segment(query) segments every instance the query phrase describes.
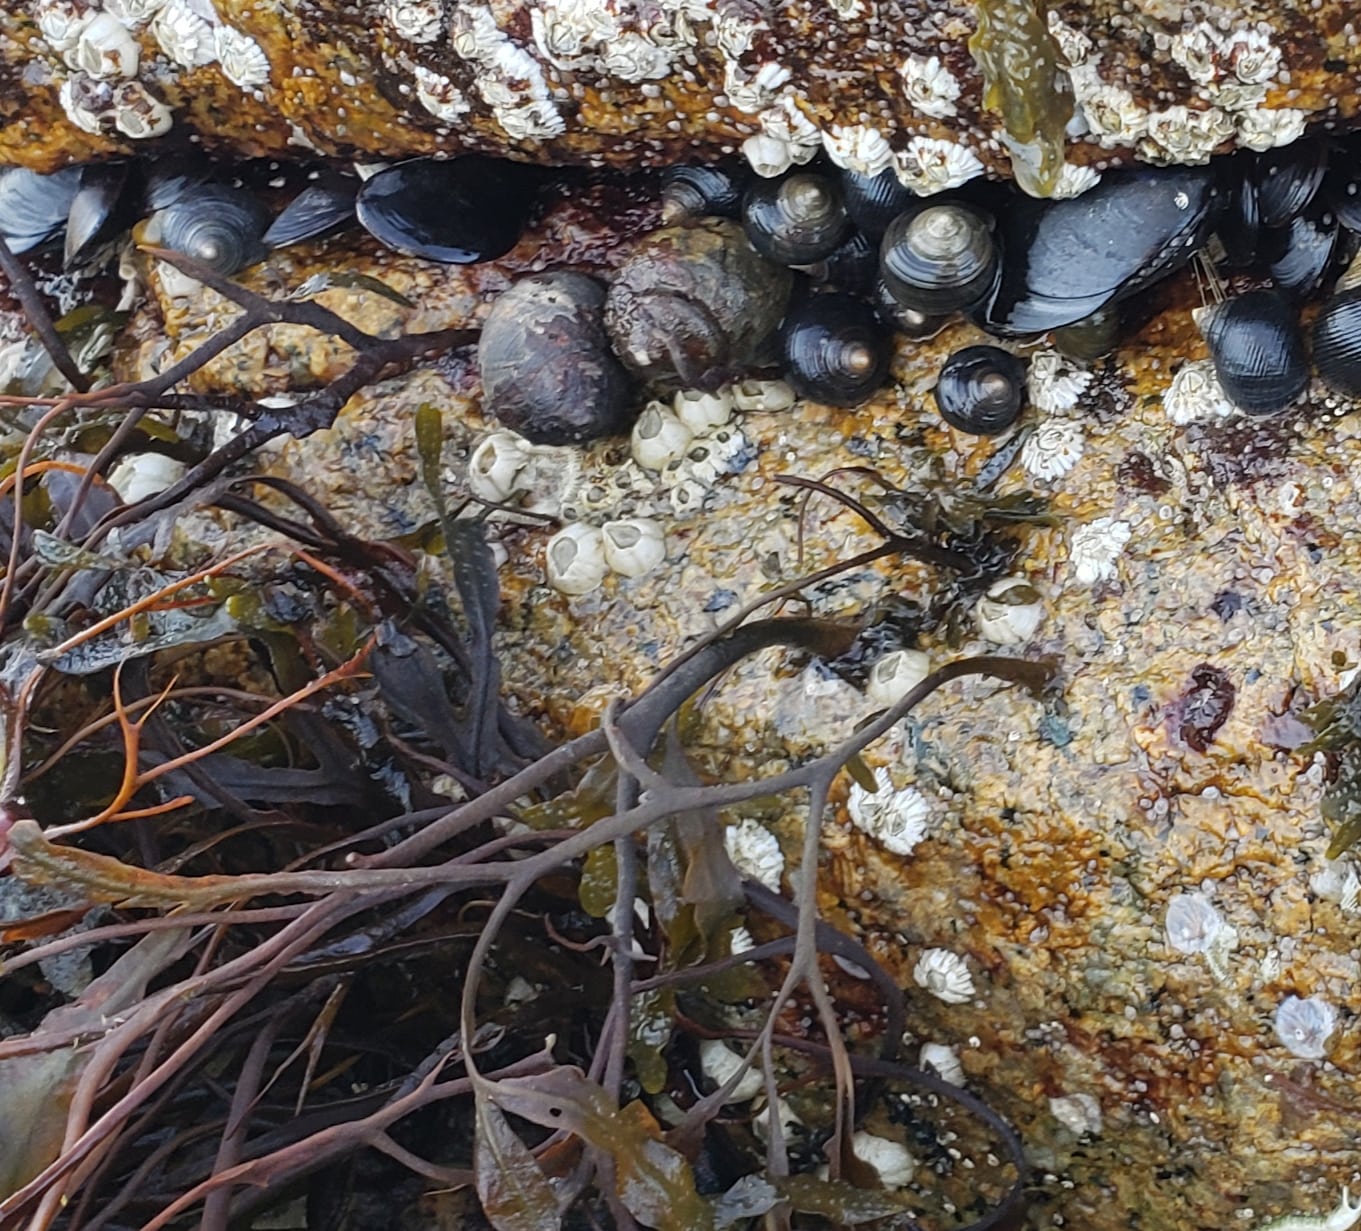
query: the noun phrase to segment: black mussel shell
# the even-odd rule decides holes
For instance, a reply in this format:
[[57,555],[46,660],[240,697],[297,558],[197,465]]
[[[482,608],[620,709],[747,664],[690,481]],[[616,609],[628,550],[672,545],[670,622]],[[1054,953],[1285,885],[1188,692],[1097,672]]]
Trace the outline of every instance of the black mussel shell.
[[880,274],[891,294],[904,306],[935,315],[968,310],[991,292],[998,276],[999,254],[993,234],[993,219],[971,205],[955,201],[929,205],[898,216],[885,233],[881,245]]
[[661,175],[662,221],[668,225],[692,218],[708,216],[735,218],[740,216],[743,195],[751,178],[750,171],[744,166],[733,162],[712,165],[692,164],[672,166],[665,169]]
[[534,443],[560,445],[591,440],[625,431],[635,407],[633,383],[612,352],[602,323],[606,289],[588,276],[571,272],[556,272],[523,278],[494,300],[479,339],[479,363],[486,410],[510,428]]
[[143,208],[148,213],[169,207],[200,186],[208,183],[215,174],[214,166],[206,156],[187,153],[171,157],[155,159],[146,170],[143,194]]
[[322,173],[296,196],[273,221],[261,239],[268,248],[279,248],[329,234],[352,223],[355,217],[355,199],[361,182],[354,177],[328,171]]
[[1312,333],[1313,361],[1320,377],[1330,389],[1350,397],[1361,397],[1361,287],[1355,287],[1337,293],[1327,300],[1314,322]]
[[842,243],[851,227],[839,185],[831,177],[813,172],[800,171],[775,180],[758,180],[749,187],[744,197],[742,211],[744,228],[753,246],[771,261],[790,266],[804,266],[826,258]]
[[1256,290],[1196,311],[1196,321],[1207,343],[1221,387],[1230,401],[1249,414],[1265,415],[1279,411],[1291,404],[1308,383],[1310,371],[1296,308],[1276,291]]
[[1224,203],[1223,212],[1215,228],[1225,252],[1225,265],[1241,269],[1256,262],[1261,228],[1255,171],[1255,156],[1239,154],[1226,159],[1221,192]]
[[789,314],[781,330],[784,374],[800,395],[828,405],[854,407],[869,399],[887,381],[891,356],[891,344],[888,334],[869,305],[859,298],[839,293],[813,294]]
[[444,263],[465,264],[495,259],[515,245],[530,217],[540,179],[535,167],[471,155],[449,160],[416,158],[388,167],[365,180],[356,197],[356,213],[361,224],[383,244],[399,252]]
[[1084,363],[1097,359],[1113,350],[1118,342],[1120,327],[1120,313],[1116,304],[1111,304],[1076,322],[1051,332],[1051,340],[1055,348],[1066,357]]
[[1337,217],[1340,225],[1349,232],[1361,234],[1361,144],[1353,138],[1343,143],[1331,156],[1321,195],[1327,208]]
[[749,244],[740,225],[724,219],[706,219],[687,226],[662,228],[641,238],[616,272],[606,300],[605,324],[615,351],[624,365],[642,379],[663,387],[714,390],[737,377],[753,363],[763,342],[773,333],[784,313],[794,277],[788,270],[767,261]]
[[99,248],[134,220],[132,193],[128,192],[133,164],[125,161],[99,164],[89,164],[81,168],[80,185],[71,203],[67,219],[64,253],[64,269],[73,269],[88,263]]
[[934,394],[941,415],[952,427],[970,434],[987,436],[998,435],[1012,427],[1019,418],[1026,391],[1026,367],[1023,361],[1001,348],[983,345],[964,348],[949,356],[942,368]]
[[877,244],[861,232],[855,231],[833,252],[823,260],[808,266],[804,269],[814,281],[844,291],[866,295],[872,290],[878,277],[879,253]]
[[880,239],[894,219],[917,204],[917,196],[899,181],[894,170],[891,166],[875,176],[869,176],[849,171],[842,171],[841,180],[846,210],[855,226],[873,238]]
[[941,332],[954,319],[953,314],[933,315],[900,304],[881,280],[876,283],[871,296],[874,307],[882,322],[895,331],[915,340],[926,340]]
[[145,237],[150,242],[183,254],[223,275],[230,276],[263,259],[266,254],[261,238],[269,220],[268,212],[253,194],[244,188],[207,182],[190,189],[173,204],[157,211],[148,222]]
[[49,175],[42,175],[22,167],[0,168],[0,233],[13,253],[26,252],[56,237],[65,225],[71,205],[79,188],[82,172],[81,167],[69,167]]
[[1277,227],[1285,224],[1305,210],[1321,186],[1327,169],[1328,147],[1322,140],[1302,139],[1259,155],[1254,176],[1257,187],[1258,211],[1262,227]]
[[993,295],[973,316],[981,328],[1002,337],[1046,332],[1074,323],[1111,302],[1125,299],[1188,262],[1207,234],[1217,196],[1214,172],[1205,167],[1171,167],[1107,173],[1098,185],[1076,198],[1053,201],[1018,198],[998,218],[1000,246],[1004,254],[1001,278]]
[[1314,207],[1280,227],[1263,229],[1258,253],[1271,276],[1274,285],[1283,294],[1301,299],[1313,293],[1321,284],[1333,258],[1338,234],[1337,219],[1330,213]]

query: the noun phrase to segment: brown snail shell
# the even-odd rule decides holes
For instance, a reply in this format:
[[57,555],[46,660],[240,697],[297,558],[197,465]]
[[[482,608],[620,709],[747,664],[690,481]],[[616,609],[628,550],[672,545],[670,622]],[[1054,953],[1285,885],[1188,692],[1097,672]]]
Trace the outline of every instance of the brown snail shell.
[[692,225],[662,228],[644,237],[617,271],[605,302],[604,325],[621,363],[641,379],[664,387],[715,390],[741,373],[752,362],[761,343],[773,332],[783,315],[792,284],[792,274],[760,257],[736,223],[721,219],[704,219]]

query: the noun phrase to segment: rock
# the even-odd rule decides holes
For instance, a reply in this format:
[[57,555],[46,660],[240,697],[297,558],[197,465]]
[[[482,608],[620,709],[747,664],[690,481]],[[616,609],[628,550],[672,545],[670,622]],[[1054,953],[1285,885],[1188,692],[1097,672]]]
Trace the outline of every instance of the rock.
[[[1112,0],[1071,0],[1045,12],[1038,0],[910,5],[894,0],[801,0],[769,8],[750,0],[525,0],[494,6],[438,0],[328,0],[300,9],[230,0],[107,0],[23,0],[0,11],[0,161],[48,169],[69,162],[194,141],[239,156],[321,155],[372,159],[475,150],[543,162],[637,166],[744,153],[771,175],[823,150],[839,165],[871,174],[890,166],[917,191],[936,192],[978,174],[1011,175],[1042,195],[1080,192],[1103,167],[1130,159],[1194,164],[1235,145],[1260,150],[1292,141],[1308,124],[1332,129],[1353,119],[1361,56],[1345,4],[1332,0],[1302,10],[1238,0],[1190,10],[1149,1],[1133,9]],[[1002,66],[1026,63],[1023,90],[1009,86],[1022,77]]]

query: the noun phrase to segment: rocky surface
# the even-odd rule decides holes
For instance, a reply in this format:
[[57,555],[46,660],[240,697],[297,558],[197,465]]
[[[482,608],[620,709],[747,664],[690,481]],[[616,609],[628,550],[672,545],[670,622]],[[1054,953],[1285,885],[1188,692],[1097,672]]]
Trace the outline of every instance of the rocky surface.
[[[911,1054],[926,1041],[955,1048],[967,1081],[1019,1124],[1039,1176],[1034,1227],[1262,1227],[1287,1214],[1326,1216],[1355,1172],[1355,1081],[1361,1062],[1361,929],[1354,860],[1327,861],[1322,762],[1292,750],[1303,737],[1287,715],[1337,692],[1361,659],[1356,613],[1361,550],[1349,528],[1361,514],[1358,419],[1317,384],[1286,414],[1253,420],[1184,396],[1206,353],[1189,317],[1197,295],[1189,274],[1162,288],[1153,316],[1111,356],[1083,372],[1033,347],[1029,444],[996,484],[995,496],[1030,490],[1049,498],[1050,523],[1020,527],[1014,571],[1042,597],[1039,627],[1005,652],[1057,661],[1061,691],[1046,703],[990,681],[960,681],[940,691],[868,757],[886,774],[879,798],[844,783],[825,834],[821,898],[825,915],[858,934],[910,992]],[[663,523],[667,560],[637,581],[608,574],[600,587],[572,599],[544,585],[543,552],[553,527],[504,525],[502,656],[511,693],[551,730],[582,731],[612,695],[641,686],[658,666],[770,585],[846,557],[877,542],[859,518],[822,497],[803,505],[775,476],[868,466],[909,491],[967,494],[1000,446],[945,428],[928,394],[945,354],[982,337],[961,323],[927,344],[899,341],[892,385],[867,406],[847,412],[810,403],[738,416],[679,469],[663,476],[638,468],[621,441],[555,451],[550,508],[591,522],[640,513]],[[332,430],[274,449],[261,465],[305,485],[359,534],[404,536],[434,518],[411,437],[414,408],[432,402],[445,411],[451,496],[464,491],[466,456],[487,430],[469,357],[455,355],[351,401]],[[815,665],[772,650],[745,663],[704,703],[694,753],[714,771],[730,777],[771,772],[825,748],[877,708],[864,694]],[[364,290],[328,290],[325,302],[369,327],[424,328],[456,323],[508,274],[497,265],[460,277],[363,248],[344,257],[421,303],[408,315]],[[892,594],[927,603],[949,583],[941,572],[902,559],[814,590],[814,614],[855,618]],[[306,362],[321,374],[328,352],[277,340],[243,362],[225,356],[203,387],[270,389]],[[971,599],[920,641],[934,664],[1000,647],[980,636]],[[929,949],[962,961],[973,989],[951,1004],[917,987],[916,966]],[[325,246],[253,270],[249,280],[278,288],[341,259]],[[186,347],[222,303],[168,300],[164,324],[174,347]],[[775,833],[796,860],[803,814],[791,803],[747,814]],[[834,480],[892,520],[901,506],[846,473]],[[519,252],[554,257],[531,236]]]
[[841,165],[873,172],[891,166],[914,188],[935,192],[983,172],[1012,175],[1041,195],[1081,190],[1094,170],[1117,160],[1194,163],[1235,146],[1263,149],[1291,141],[1308,125],[1331,127],[1352,121],[1361,53],[1349,6],[1334,0],[1302,8],[1249,1],[1190,5],[1074,0],[1045,9],[1034,0],[920,4],[897,0],[800,0],[780,7],[747,0],[506,0],[493,4],[431,0],[273,5],[214,0],[23,0],[0,11],[0,161],[39,167],[194,141],[237,154],[379,158],[480,149],[530,160],[632,166],[741,152],[769,174],[824,149]]

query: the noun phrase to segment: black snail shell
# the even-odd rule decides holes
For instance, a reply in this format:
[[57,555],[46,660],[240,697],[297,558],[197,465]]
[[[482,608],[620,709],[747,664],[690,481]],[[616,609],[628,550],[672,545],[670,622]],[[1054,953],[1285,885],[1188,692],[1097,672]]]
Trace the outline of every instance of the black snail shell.
[[664,386],[714,390],[742,373],[751,364],[761,343],[773,333],[784,313],[794,275],[766,260],[750,246],[738,224],[722,219],[706,219],[689,226],[663,228],[644,236],[617,270],[605,304],[605,328],[622,363],[642,379]]
[[627,427],[634,405],[632,381],[612,353],[603,327],[604,287],[584,274],[556,272],[522,278],[493,302],[480,337],[478,355],[486,409],[508,427],[535,443],[556,445],[576,443],[618,433]]
[[361,181],[353,177],[326,170],[296,196],[273,221],[261,240],[268,247],[279,248],[328,234],[350,224],[355,219],[355,202]]
[[365,180],[354,203],[360,223],[383,244],[399,252],[443,263],[466,264],[494,259],[505,254],[516,243],[529,218],[541,178],[534,167],[473,155],[447,160],[416,158],[393,165]]
[[915,340],[926,340],[941,332],[954,318],[952,314],[929,314],[900,304],[892,294],[881,278],[876,284],[871,295],[874,308],[883,322],[897,332]]
[[957,351],[948,358],[942,368],[934,394],[941,416],[953,427],[969,434],[989,436],[1001,434],[1015,424],[1020,415],[1026,388],[1026,364],[1010,353],[995,346],[972,346]]
[[836,289],[858,294],[869,294],[878,280],[879,253],[877,245],[864,233],[855,231],[827,257],[804,268],[805,272],[816,282],[825,284]]
[[904,306],[935,315],[964,310],[979,302],[992,288],[997,276],[999,260],[991,218],[974,207],[956,201],[926,207],[897,217],[885,233],[881,244],[880,275],[891,293]]
[[1055,348],[1068,358],[1085,363],[1097,359],[1114,349],[1118,340],[1120,325],[1120,314],[1117,305],[1111,304],[1072,324],[1052,331],[1050,337]]
[[887,381],[891,352],[888,335],[871,308],[862,300],[844,293],[815,294],[790,313],[782,327],[781,336],[785,375],[798,394],[828,405],[851,407],[863,403]]
[[662,221],[666,226],[692,218],[708,216],[736,218],[740,215],[743,194],[750,179],[750,172],[738,164],[728,163],[713,165],[687,164],[668,167],[661,176]]
[[810,264],[828,257],[846,237],[850,226],[840,188],[833,178],[811,172],[798,172],[777,180],[760,180],[751,186],[744,197],[742,215],[747,236],[758,251],[771,260],[784,265],[797,266]]
[[1209,348],[1219,382],[1227,398],[1248,414],[1271,414],[1291,404],[1308,383],[1310,370],[1295,307],[1275,291],[1257,290],[1199,309],[1193,314]]
[[12,252],[21,253],[37,247],[58,235],[66,223],[69,211],[79,187],[82,173],[80,167],[69,167],[50,175],[42,175],[24,168],[0,168],[0,233]]
[[1319,376],[1330,389],[1350,397],[1361,397],[1361,287],[1355,287],[1337,293],[1327,300],[1314,322],[1312,333],[1313,357]]
[[248,190],[221,184],[207,183],[193,187],[172,204],[154,213],[146,224],[144,235],[146,241],[178,252],[224,275],[230,276],[262,259],[266,253],[261,238],[269,219],[267,211]]
[[842,171],[841,180],[846,210],[855,226],[875,239],[881,238],[893,220],[916,204],[918,199],[913,192],[899,181],[894,170],[891,166],[873,177],[849,171]]

